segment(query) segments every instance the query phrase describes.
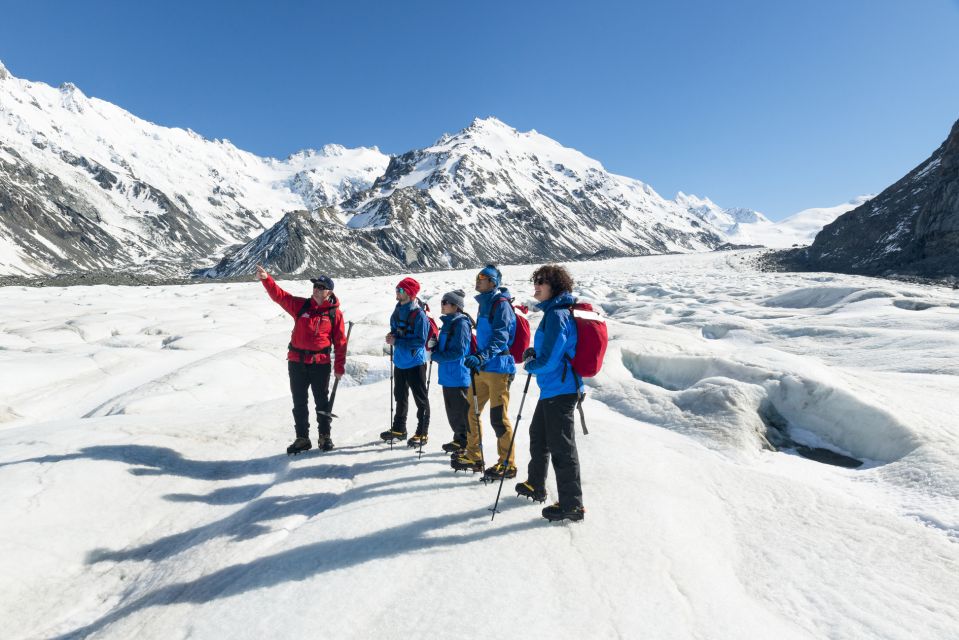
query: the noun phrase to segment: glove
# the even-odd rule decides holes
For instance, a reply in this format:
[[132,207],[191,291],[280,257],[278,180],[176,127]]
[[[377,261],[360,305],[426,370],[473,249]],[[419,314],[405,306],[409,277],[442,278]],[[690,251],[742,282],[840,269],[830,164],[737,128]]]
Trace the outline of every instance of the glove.
[[427,342],[425,347],[429,350],[433,350],[436,345],[437,345],[437,340],[434,338],[430,338]]
[[529,347],[523,352],[522,357],[524,364],[531,360],[536,358],[536,352],[533,347]]
[[475,371],[479,369],[481,365],[481,361],[477,356],[473,355],[468,355],[464,360],[464,366],[473,371]]

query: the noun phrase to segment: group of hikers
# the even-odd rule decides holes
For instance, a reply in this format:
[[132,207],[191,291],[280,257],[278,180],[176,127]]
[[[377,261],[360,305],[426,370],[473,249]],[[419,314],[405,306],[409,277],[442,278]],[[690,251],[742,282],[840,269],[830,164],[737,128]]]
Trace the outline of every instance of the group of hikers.
[[[379,435],[384,442],[404,441],[421,450],[429,436],[428,361],[436,362],[446,413],[454,437],[441,448],[451,454],[451,468],[481,473],[486,481],[516,477],[513,426],[508,415],[511,385],[520,362],[529,376],[535,376],[541,394],[529,426],[530,454],[526,480],[515,485],[516,494],[541,502],[547,501],[546,482],[550,459],[557,478],[558,501],[541,512],[549,521],[584,519],[579,462],[574,431],[574,411],[583,398],[583,380],[574,362],[579,336],[573,310],[589,305],[577,305],[572,293],[574,282],[566,267],[549,263],[536,269],[532,276],[533,294],[543,315],[530,347],[529,325],[525,317],[525,307],[516,307],[497,266],[487,265],[475,275],[478,309],[475,321],[466,311],[466,293],[460,289],[447,292],[441,298],[441,327],[429,316],[429,309],[418,297],[421,285],[411,277],[402,278],[395,288],[396,305],[389,321],[390,330],[384,338],[392,360],[392,393],[395,405],[390,428]],[[294,296],[281,289],[261,265],[255,271],[270,297],[295,319],[287,357],[296,438],[286,451],[293,455],[314,448],[309,436],[308,390],[312,390],[319,430],[317,446],[326,452],[334,448],[331,436],[331,406],[339,379],[344,375],[348,332],[330,276],[312,277],[313,293],[308,299]],[[480,417],[488,403],[490,421],[497,439],[497,462],[485,468]],[[416,407],[416,430],[408,436],[409,394]],[[332,397],[329,390],[331,374],[335,379]]]

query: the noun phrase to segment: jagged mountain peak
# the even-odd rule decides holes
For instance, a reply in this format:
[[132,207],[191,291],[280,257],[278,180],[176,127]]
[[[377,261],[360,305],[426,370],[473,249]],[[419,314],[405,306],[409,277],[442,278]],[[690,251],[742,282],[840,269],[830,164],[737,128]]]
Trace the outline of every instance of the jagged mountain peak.
[[702,198],[693,194],[689,194],[679,191],[674,201],[691,213],[728,234],[735,234],[738,226],[744,224],[771,224],[770,220],[761,213],[752,209],[739,207],[725,208],[717,204],[707,197]]
[[290,154],[287,158],[288,161],[295,161],[318,157],[324,157],[328,158],[341,156],[348,150],[343,145],[333,143],[325,145],[319,149],[311,148],[302,149]]
[[352,155],[356,155],[385,156],[377,146],[348,148],[343,145],[334,143],[330,143],[325,145],[318,149],[312,148],[307,148],[299,150],[287,156],[286,162],[295,163],[300,163],[314,159],[326,159],[339,158]]
[[444,133],[432,146],[426,149],[439,147],[454,146],[458,143],[471,143],[493,136],[512,138],[519,135],[518,131],[495,117],[490,116],[486,118],[477,117],[466,127],[454,133]]
[[708,197],[702,198],[694,194],[687,194],[682,191],[678,191],[674,201],[685,207],[699,207],[703,206],[714,207],[718,206],[710,199]]
[[466,132],[470,132],[481,133],[479,132],[519,135],[519,131],[494,116],[488,116],[486,117],[475,117],[469,126],[462,131]]
[[8,79],[12,77],[10,73],[0,59],[0,81]]
[[534,130],[523,132],[492,116],[484,118],[476,117],[470,125],[455,133],[447,133],[440,137],[431,147],[427,147],[422,151],[447,151],[457,149],[484,149],[491,152],[508,153],[517,148],[527,147],[532,143],[537,142],[551,144],[563,148],[558,143]]
[[[493,116],[485,118],[475,118],[469,126],[454,134],[445,134],[430,147],[412,151],[402,156],[402,163],[411,168],[411,162],[416,163],[416,171],[450,170],[456,167],[460,161],[465,159],[467,165],[476,165],[490,171],[497,171],[505,166],[524,167],[528,171],[554,171],[568,176],[608,175],[600,162],[535,130],[522,132]],[[636,183],[640,183],[629,178],[622,178]]]

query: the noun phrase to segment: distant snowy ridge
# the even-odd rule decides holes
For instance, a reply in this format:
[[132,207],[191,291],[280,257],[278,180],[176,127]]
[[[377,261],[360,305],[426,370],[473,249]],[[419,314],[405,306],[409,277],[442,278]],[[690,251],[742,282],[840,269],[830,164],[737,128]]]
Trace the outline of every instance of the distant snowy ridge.
[[740,224],[771,223],[764,215],[754,210],[742,208],[723,208],[716,204],[708,198],[700,198],[694,195],[688,195],[680,191],[677,195],[675,202],[719,229],[725,233],[729,233]]
[[738,208],[723,208],[708,199],[678,192],[676,202],[723,232],[731,244],[742,245],[760,245],[772,248],[782,248],[798,245],[809,245],[824,226],[832,222],[842,214],[855,208],[868,201],[873,196],[869,195],[860,196],[837,206],[821,208],[812,208],[801,211],[778,222],[773,222],[761,213],[750,209]]

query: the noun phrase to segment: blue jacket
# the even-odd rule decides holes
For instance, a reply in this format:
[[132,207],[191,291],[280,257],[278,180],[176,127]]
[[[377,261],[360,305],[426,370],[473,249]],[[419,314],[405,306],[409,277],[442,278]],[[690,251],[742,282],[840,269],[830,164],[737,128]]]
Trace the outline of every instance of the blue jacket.
[[440,331],[437,345],[432,354],[432,360],[439,363],[438,374],[439,385],[446,387],[470,387],[470,377],[469,370],[463,364],[465,356],[469,353],[472,324],[466,315],[458,312],[441,317],[442,327]]
[[579,392],[582,388],[582,380],[574,375],[569,361],[575,353],[577,338],[576,324],[568,308],[557,308],[572,305],[576,301],[570,293],[563,293],[537,306],[544,314],[535,334],[534,343],[536,358],[526,363],[525,367],[526,371],[535,375],[540,391],[540,398],[548,398],[559,395]]
[[390,329],[395,338],[393,362],[398,369],[408,369],[424,364],[426,360],[426,352],[425,348],[429,327],[425,311],[420,307],[416,298],[405,304],[397,304],[390,319]]
[[[479,306],[476,324],[477,355],[481,363],[481,370],[494,373],[514,374],[516,370],[515,363],[509,352],[509,348],[515,338],[516,326],[515,313],[509,301],[512,297],[504,286],[499,289],[475,296]],[[502,298],[506,299],[502,302],[495,302]]]

